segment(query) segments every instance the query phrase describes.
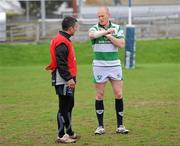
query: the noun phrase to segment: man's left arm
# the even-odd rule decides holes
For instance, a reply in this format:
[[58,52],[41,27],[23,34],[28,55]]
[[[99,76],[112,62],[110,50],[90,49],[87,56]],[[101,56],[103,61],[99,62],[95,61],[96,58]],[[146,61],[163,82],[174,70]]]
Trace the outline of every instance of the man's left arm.
[[106,36],[113,44],[119,48],[124,48],[125,44],[125,38],[124,40],[125,37],[123,29],[122,30],[121,26],[117,26],[119,27],[113,28],[108,29],[111,30],[112,33],[106,35]]
[[111,34],[109,34],[105,36],[113,43],[113,44],[119,48],[124,48],[125,44],[125,39],[123,38],[117,38]]

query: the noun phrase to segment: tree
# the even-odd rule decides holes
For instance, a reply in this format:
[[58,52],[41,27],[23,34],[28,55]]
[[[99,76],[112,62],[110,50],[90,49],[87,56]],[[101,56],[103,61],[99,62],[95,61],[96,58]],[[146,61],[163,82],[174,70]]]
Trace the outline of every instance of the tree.
[[[53,1],[50,0],[46,1],[45,0],[46,8],[46,15],[47,17],[51,17],[55,14],[52,13],[57,10],[61,5],[64,1],[62,0],[57,0]],[[29,15],[31,16],[35,16],[36,18],[40,18],[41,16],[41,11],[40,6],[41,8],[40,0],[34,1],[29,0],[28,3],[29,1]],[[26,2],[28,1],[20,1],[21,5],[23,9],[27,10],[26,7]],[[68,0],[65,2],[67,2],[69,7],[72,7],[72,0]]]

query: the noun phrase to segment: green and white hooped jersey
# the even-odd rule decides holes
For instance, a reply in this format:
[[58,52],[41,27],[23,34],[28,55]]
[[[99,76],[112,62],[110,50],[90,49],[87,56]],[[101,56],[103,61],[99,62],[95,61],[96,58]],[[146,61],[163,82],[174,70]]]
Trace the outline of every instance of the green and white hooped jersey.
[[[118,48],[114,45],[112,44],[110,40],[109,40],[104,36],[94,39],[91,40],[92,44],[93,51],[94,53],[93,66],[114,66],[121,65],[120,58],[119,60]],[[118,25],[111,22],[108,28],[107,27],[106,30],[110,29],[110,28],[115,30],[115,33],[113,35],[114,37],[119,38],[124,38],[124,33],[122,27],[121,27]],[[101,28],[105,29],[102,25],[97,24],[95,25],[89,29],[89,32],[96,31],[100,31]]]

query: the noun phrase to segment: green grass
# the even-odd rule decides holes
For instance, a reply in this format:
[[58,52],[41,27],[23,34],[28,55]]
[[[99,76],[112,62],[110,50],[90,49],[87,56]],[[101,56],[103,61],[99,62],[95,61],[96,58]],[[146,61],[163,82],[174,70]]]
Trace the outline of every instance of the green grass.
[[[131,132],[127,135],[119,135],[115,134],[116,122],[114,106],[114,100],[111,87],[108,82],[105,93],[105,120],[106,134],[101,136],[95,136],[93,132],[97,126],[97,122],[94,110],[94,92],[91,61],[92,53],[89,42],[75,44],[76,48],[76,53],[78,61],[78,81],[75,99],[75,105],[73,113],[73,127],[75,131],[81,135],[81,139],[75,144],[71,144],[68,146],[125,146],[129,145],[138,146],[178,146],[180,142],[180,115],[180,62],[179,58],[180,40],[159,40],[155,41],[137,41],[137,64],[136,69],[132,70],[123,69],[124,79],[124,90],[125,114],[124,124]],[[0,46],[1,61],[0,59],[0,145],[5,146],[43,145],[48,146],[56,145],[54,143],[57,133],[56,118],[56,114],[58,106],[58,101],[53,87],[51,87],[50,78],[50,74],[44,70],[44,66],[49,62],[48,49],[48,44],[33,45],[12,45],[4,44]],[[121,54],[123,54],[121,49]]]
[[[49,61],[49,44],[37,44],[39,45],[33,44],[1,44],[0,47],[0,66],[14,66],[35,65],[42,65],[42,64],[46,65]],[[153,41],[155,40],[147,41],[137,41],[136,54],[136,62],[139,63],[171,63],[169,62],[175,63],[180,62],[180,40],[178,39],[170,39],[168,40],[159,40]],[[82,42],[80,43],[75,43],[75,47],[77,59],[78,64],[91,64],[92,60],[92,51],[90,42]],[[123,49],[119,52],[122,63],[124,60],[124,49]]]

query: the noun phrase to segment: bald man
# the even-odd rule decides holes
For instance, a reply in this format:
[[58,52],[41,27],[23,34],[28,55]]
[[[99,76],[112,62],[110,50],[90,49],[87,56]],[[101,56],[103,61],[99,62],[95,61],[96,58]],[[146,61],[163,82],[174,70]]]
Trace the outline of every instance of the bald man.
[[129,133],[128,132],[128,131],[123,124],[123,100],[122,91],[123,83],[122,70],[121,63],[119,57],[118,50],[124,48],[125,41],[124,38],[124,33],[122,28],[118,25],[113,23],[109,20],[110,16],[109,9],[106,7],[100,7],[98,10],[97,15],[99,22],[95,25],[89,29],[89,38],[91,39],[93,51],[94,52],[93,65],[93,72],[95,87],[96,94],[95,101],[95,109],[98,121],[98,126],[96,130],[95,129],[95,134],[99,134],[100,135],[105,133],[105,130],[103,120],[104,106],[103,102],[104,96],[104,91],[107,81],[110,81],[113,91],[115,99],[115,105],[117,121],[117,126],[116,133],[125,134]]

